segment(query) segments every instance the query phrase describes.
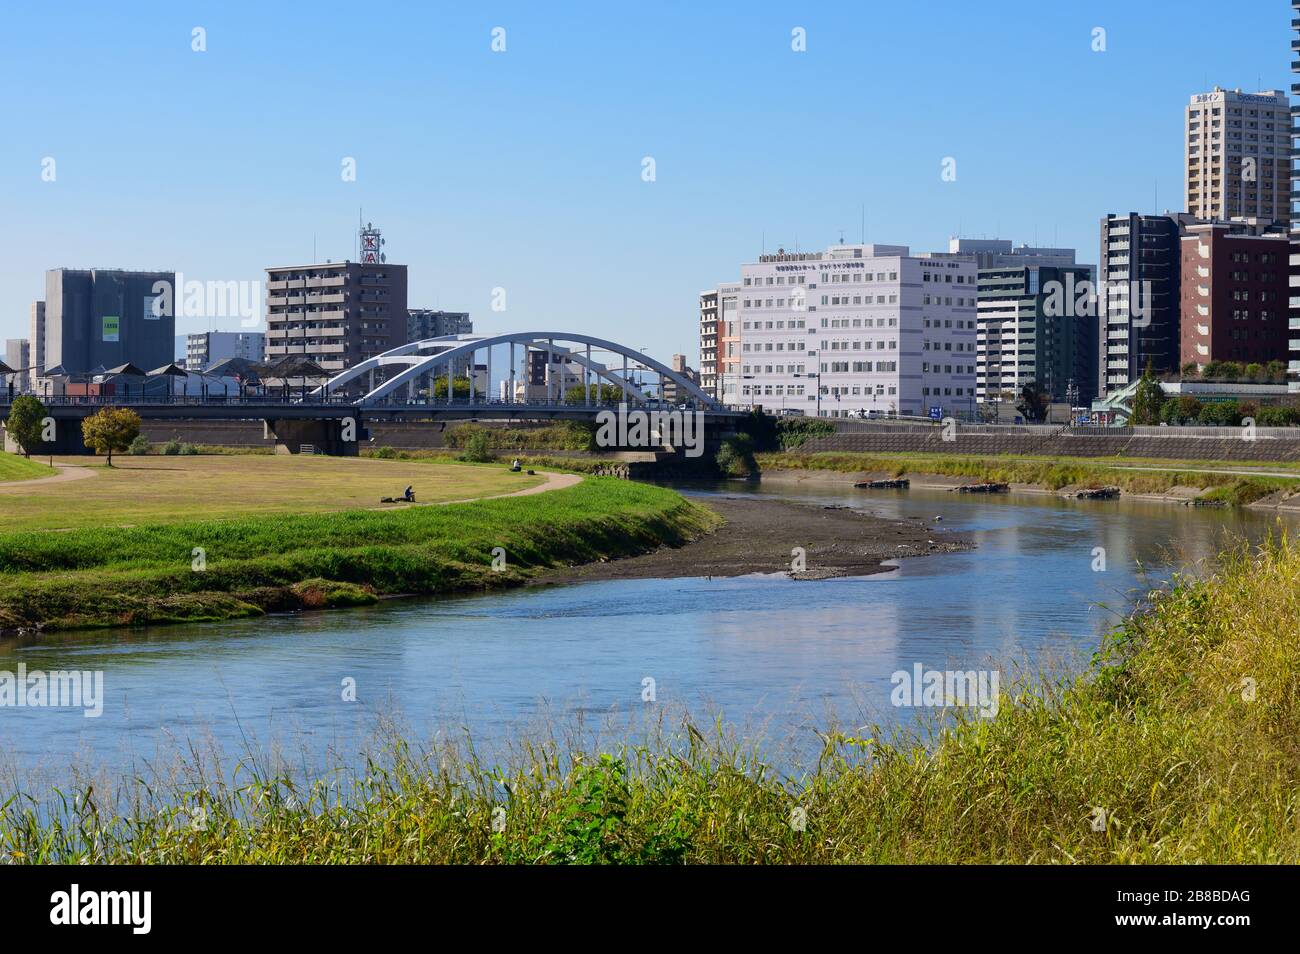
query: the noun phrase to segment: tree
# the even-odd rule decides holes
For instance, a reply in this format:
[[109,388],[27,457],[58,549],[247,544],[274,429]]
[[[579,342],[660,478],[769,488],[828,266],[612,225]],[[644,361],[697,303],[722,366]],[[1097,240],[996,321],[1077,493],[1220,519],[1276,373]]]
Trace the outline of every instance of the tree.
[[[452,379],[452,391],[454,399],[468,399],[470,395],[470,380],[466,377],[457,377]],[[433,395],[435,399],[446,399],[447,393],[447,379],[444,375],[436,378],[433,387]]]
[[1021,400],[1016,408],[1029,423],[1045,421],[1047,412],[1050,401],[1050,395],[1035,382],[1030,382],[1023,386],[1021,393]]
[[[591,393],[591,403],[596,405],[609,404],[615,404],[624,401],[624,392],[619,386],[606,383],[597,384],[593,382],[588,389]],[[584,385],[576,385],[566,390],[564,396],[564,402],[569,405],[585,405]]]
[[42,443],[43,420],[48,416],[47,408],[36,398],[29,395],[21,395],[14,399],[6,423],[6,429],[23,450],[24,456],[29,457],[32,450]]
[[1164,402],[1164,392],[1154,374],[1151,362],[1149,360],[1147,366],[1137,386],[1132,403],[1132,414],[1130,422],[1134,425],[1154,425],[1160,422],[1161,409]]
[[95,414],[84,419],[82,423],[83,441],[97,452],[107,452],[107,466],[112,467],[111,457],[114,451],[126,451],[140,431],[141,419],[137,413],[127,408],[105,408]]
[[1185,380],[1193,380],[1199,377],[1200,373],[1200,366],[1194,361],[1183,364],[1181,371],[1181,377]]

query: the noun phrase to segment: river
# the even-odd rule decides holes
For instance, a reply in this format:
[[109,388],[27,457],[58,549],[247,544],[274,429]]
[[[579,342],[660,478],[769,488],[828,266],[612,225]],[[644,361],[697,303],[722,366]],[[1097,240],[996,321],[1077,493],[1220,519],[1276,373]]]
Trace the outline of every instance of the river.
[[1260,539],[1277,520],[1271,514],[1200,509],[1143,501],[1075,502],[1046,496],[970,497],[930,490],[865,493],[837,485],[686,487],[692,494],[747,493],[872,510],[887,516],[943,519],[942,527],[972,534],[974,550],[906,560],[891,572],[863,578],[799,581],[776,577],[612,581],[535,587],[466,598],[393,600],[371,608],[208,624],[57,635],[32,645],[0,645],[0,669],[103,671],[103,714],[89,719],[78,709],[0,708],[0,781],[39,789],[77,777],[115,781],[167,772],[176,758],[197,752],[276,759],[307,774],[357,762],[357,752],[394,722],[417,739],[469,735],[489,759],[504,752],[505,740],[549,729],[610,743],[664,712],[670,721],[687,709],[699,725],[721,715],[741,736],[766,740],[794,763],[816,750],[815,729],[904,721],[920,714],[890,705],[891,674],[914,669],[1000,670],[1005,683],[1018,670],[1058,672],[1084,664],[1103,634],[1140,594],[1174,570],[1214,556],[1230,535]]

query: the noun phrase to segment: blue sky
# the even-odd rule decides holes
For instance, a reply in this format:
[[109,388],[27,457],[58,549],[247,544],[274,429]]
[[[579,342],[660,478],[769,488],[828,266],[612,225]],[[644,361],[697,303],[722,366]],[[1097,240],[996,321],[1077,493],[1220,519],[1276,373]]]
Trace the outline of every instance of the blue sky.
[[[0,336],[26,336],[29,302],[43,293],[43,270],[55,266],[174,268],[197,280],[262,280],[264,267],[307,261],[352,257],[358,209],[384,230],[390,260],[410,265],[411,305],[471,311],[477,330],[560,329],[602,334],[664,358],[676,351],[697,355],[697,292],[737,274],[760,250],[858,240],[864,204],[867,240],[941,250],[951,234],[1077,246],[1083,261],[1095,262],[1100,215],[1181,205],[1183,108],[1189,95],[1215,86],[1289,89],[1290,4],[1281,0],[1222,2],[1027,2],[532,4],[371,3],[234,3],[7,3],[0,41],[0,254]],[[492,288],[506,288],[506,312],[490,311]],[[206,29],[207,52],[191,51],[191,30]],[[491,30],[505,28],[506,52],[491,52]],[[57,181],[41,182],[41,161],[56,159]],[[341,181],[341,161],[356,158],[357,181]],[[941,181],[943,158],[956,158],[957,181]],[[790,49],[794,27],[806,29],[807,52]],[[1092,29],[1106,29],[1106,52],[1092,52]],[[641,179],[645,156],[655,158],[655,182]],[[202,330],[207,322],[178,319],[178,331]]]

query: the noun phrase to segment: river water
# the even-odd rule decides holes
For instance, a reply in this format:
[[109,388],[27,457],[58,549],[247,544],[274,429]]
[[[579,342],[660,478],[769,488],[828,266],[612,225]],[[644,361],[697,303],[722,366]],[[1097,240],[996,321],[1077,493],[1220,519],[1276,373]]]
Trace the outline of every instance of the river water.
[[115,781],[160,773],[179,755],[201,752],[269,759],[307,773],[358,762],[358,752],[394,722],[417,739],[471,736],[480,753],[496,758],[510,738],[552,730],[610,742],[661,714],[688,710],[697,725],[721,717],[745,738],[762,738],[796,762],[817,749],[814,730],[918,719],[920,710],[891,706],[892,673],[914,669],[999,670],[1005,686],[1014,671],[1053,672],[1081,665],[1135,598],[1174,570],[1214,556],[1230,536],[1261,539],[1276,522],[1275,515],[1200,509],[1143,501],[1075,502],[1044,496],[967,497],[939,491],[871,492],[825,486],[683,487],[705,496],[720,492],[854,506],[893,517],[942,518],[942,528],[970,532],[977,546],[968,552],[905,560],[888,574],[811,582],[769,577],[617,581],[538,587],[465,598],[393,600],[378,607],[222,623],[60,635],[33,645],[0,645],[0,669],[103,671],[103,714],[89,719],[79,709],[0,709],[0,774],[28,789],[66,783],[74,773]]

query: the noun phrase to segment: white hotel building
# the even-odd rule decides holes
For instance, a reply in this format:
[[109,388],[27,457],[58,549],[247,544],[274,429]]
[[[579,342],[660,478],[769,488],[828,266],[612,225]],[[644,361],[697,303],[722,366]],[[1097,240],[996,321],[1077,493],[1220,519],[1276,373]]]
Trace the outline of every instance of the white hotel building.
[[977,265],[974,256],[938,253],[912,256],[905,245],[834,245],[822,253],[787,253],[783,250],[742,266],[739,301],[741,404],[761,405],[770,411],[797,410],[809,416],[850,417],[893,414],[966,418],[975,409],[977,314]]

